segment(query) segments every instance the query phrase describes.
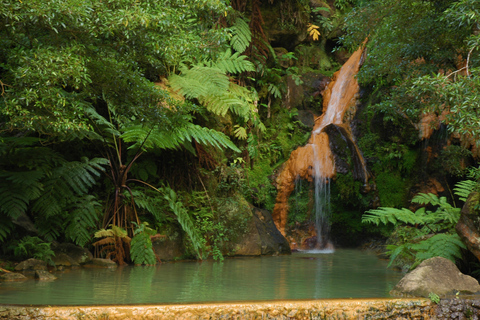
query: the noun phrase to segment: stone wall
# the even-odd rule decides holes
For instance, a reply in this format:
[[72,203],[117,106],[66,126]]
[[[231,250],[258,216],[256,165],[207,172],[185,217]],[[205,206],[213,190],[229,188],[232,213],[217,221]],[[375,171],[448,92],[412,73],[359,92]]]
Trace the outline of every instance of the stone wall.
[[468,298],[461,298],[443,299],[439,302],[434,311],[438,319],[447,319],[476,320],[480,319],[480,298],[476,297]]
[[15,306],[0,306],[0,319],[85,319],[176,319],[286,319],[307,319],[312,320],[319,319],[438,319],[434,314],[438,307],[426,299],[333,299],[328,300],[277,301],[205,304],[176,305],[88,306],[55,307]]

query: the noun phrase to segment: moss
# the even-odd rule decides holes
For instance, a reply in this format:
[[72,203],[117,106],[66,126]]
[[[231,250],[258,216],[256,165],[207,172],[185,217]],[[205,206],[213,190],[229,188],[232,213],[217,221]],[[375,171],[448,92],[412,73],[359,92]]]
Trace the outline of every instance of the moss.
[[403,206],[406,199],[407,193],[406,183],[405,182],[398,172],[382,172],[377,175],[376,180],[375,180],[380,200],[381,206],[390,207],[398,207]]
[[271,211],[274,207],[276,195],[276,190],[272,183],[270,178],[273,174],[273,169],[269,160],[270,159],[262,159],[261,161],[256,163],[252,169],[247,169],[246,171],[250,188],[247,197],[250,201],[256,205],[256,206],[264,208]]
[[312,44],[310,45],[301,45],[297,46],[295,50],[295,54],[299,59],[297,63],[298,66],[304,68],[311,68],[316,69],[322,71],[331,71],[334,66],[330,58],[324,50],[319,46]]

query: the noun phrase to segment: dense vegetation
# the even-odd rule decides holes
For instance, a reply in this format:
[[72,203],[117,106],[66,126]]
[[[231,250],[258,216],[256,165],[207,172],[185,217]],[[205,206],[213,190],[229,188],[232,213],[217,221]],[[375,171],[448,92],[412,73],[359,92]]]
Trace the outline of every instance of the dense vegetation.
[[[247,231],[251,215],[250,204],[272,211],[276,199],[275,174],[294,148],[305,143],[310,135],[309,114],[320,114],[322,102],[318,80],[331,76],[343,63],[348,50],[354,50],[367,39],[367,57],[357,77],[363,89],[354,129],[372,177],[369,187],[354,179],[350,171],[340,169],[331,189],[333,235],[337,244],[358,245],[361,238],[391,234],[392,228],[362,223],[363,212],[380,207],[369,214],[422,212],[430,217],[421,221],[395,218],[364,218],[368,223],[393,222],[397,239],[390,239],[392,258],[402,257],[412,266],[431,254],[425,242],[454,234],[455,216],[441,217],[442,210],[458,214],[459,198],[448,190],[463,179],[479,180],[477,142],[480,138],[478,27],[480,20],[480,0],[329,1],[281,0],[273,1],[168,0],[152,1],[111,0],[27,1],[6,0],[0,8],[0,240],[4,256],[51,258],[50,242],[70,242],[93,249],[119,263],[156,264],[151,240],[168,238],[183,244],[186,257],[221,259],[223,254],[234,254],[227,247]],[[307,229],[311,222],[311,194],[308,183],[302,183],[292,199],[289,229]],[[448,257],[461,260],[466,254],[457,238],[445,243],[457,245]],[[410,207],[412,197],[417,204],[435,206],[435,211]],[[426,114],[434,120],[420,125]],[[434,131],[431,136],[421,135],[426,129]],[[439,195],[413,196],[434,191]],[[333,139],[341,151],[342,139]],[[474,182],[469,190],[479,189]]]

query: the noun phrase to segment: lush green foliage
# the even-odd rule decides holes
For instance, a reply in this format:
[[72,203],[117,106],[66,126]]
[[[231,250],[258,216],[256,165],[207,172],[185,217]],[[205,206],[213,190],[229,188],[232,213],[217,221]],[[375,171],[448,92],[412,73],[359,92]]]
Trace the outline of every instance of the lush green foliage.
[[37,237],[26,236],[19,241],[14,246],[14,255],[19,258],[23,258],[23,259],[32,257],[36,259],[42,260],[46,262],[51,265],[55,265],[52,259],[55,255],[50,247],[50,243],[47,243]]
[[478,1],[474,0],[421,1],[411,0],[395,1],[369,1],[354,9],[347,19],[347,32],[343,39],[344,43],[354,48],[368,38],[368,56],[357,78],[362,84],[371,86],[382,94],[382,98],[375,106],[377,112],[397,118],[405,118],[413,126],[423,112],[440,114],[444,111],[448,111],[443,121],[449,124],[451,129],[468,138],[478,139],[478,124],[479,117],[477,105],[478,87],[477,71],[478,63],[478,36],[475,29],[479,19]]
[[[449,204],[445,197],[439,197],[433,194],[426,194],[420,193],[412,199],[412,203],[428,206],[433,206],[437,209],[434,211],[427,210],[426,207],[421,207],[414,212],[406,208],[399,209],[387,207],[382,207],[370,210],[365,213],[362,219],[363,223],[384,224],[392,224],[397,227],[402,227],[397,230],[398,243],[387,246],[388,252],[390,256],[390,265],[399,257],[406,259],[411,259],[412,267],[414,267],[423,261],[432,257],[439,256],[444,257],[454,262],[462,257],[461,249],[467,249],[455,231],[455,227],[460,217],[460,208],[456,208]],[[461,197],[461,200],[466,200],[465,196],[471,193],[476,184],[474,181],[464,181],[456,185],[455,191],[457,195]]]
[[[85,157],[80,161],[68,161],[60,154],[40,144],[37,139],[29,138],[3,138],[4,143],[0,145],[0,161],[2,168],[0,175],[3,179],[0,183],[0,191],[3,195],[0,200],[0,212],[13,220],[24,218],[30,213],[35,223],[35,227],[42,236],[48,240],[58,239],[61,230],[65,230],[65,236],[79,245],[85,245],[90,239],[90,235],[98,220],[100,204],[96,198],[88,193],[102,172],[107,163],[106,159],[100,158],[89,159]],[[6,223],[1,229],[1,233],[3,240],[12,229],[10,224]]]
[[150,265],[156,265],[156,259],[154,251],[153,253],[151,237],[157,233],[156,230],[149,228],[147,222],[144,222],[139,225],[135,224],[136,228],[134,232],[134,236],[130,243],[130,255],[131,259],[135,264],[139,265],[143,264]]

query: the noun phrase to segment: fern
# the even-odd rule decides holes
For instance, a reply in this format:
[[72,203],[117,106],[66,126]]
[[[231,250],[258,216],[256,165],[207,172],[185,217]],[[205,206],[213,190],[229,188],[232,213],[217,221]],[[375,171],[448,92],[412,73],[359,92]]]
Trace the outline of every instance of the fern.
[[81,162],[65,162],[63,165],[53,169],[49,174],[49,178],[44,183],[44,189],[42,194],[33,204],[32,211],[39,215],[47,218],[60,215],[65,208],[71,203],[75,203],[79,198],[86,194],[89,189],[95,184],[95,177],[100,175],[100,172],[104,170],[102,166],[108,163],[107,159],[99,158],[91,159],[83,158]]
[[181,201],[177,201],[177,196],[174,190],[169,187],[163,187],[164,197],[168,202],[171,209],[177,217],[177,219],[180,224],[182,228],[187,234],[192,242],[195,251],[198,258],[201,259],[203,258],[203,253],[205,250],[205,241],[198,230],[195,226],[194,222],[187,209],[183,205]]
[[156,222],[166,222],[167,218],[164,212],[165,208],[163,205],[162,198],[157,196],[148,195],[146,191],[132,190],[132,194],[134,198],[135,205],[140,208],[145,210],[154,216]]
[[0,242],[3,242],[6,238],[7,240],[8,236],[12,231],[14,227],[14,226],[11,220],[7,217],[3,215],[0,215]]
[[470,180],[465,180],[456,184],[455,188],[452,190],[454,190],[456,195],[458,195],[460,200],[465,202],[470,194],[471,193],[473,192],[477,185],[478,184],[474,181]]
[[200,143],[208,145],[208,144],[218,148],[229,148],[237,152],[241,152],[226,135],[218,131],[190,123],[188,123],[182,127],[177,128],[169,132],[163,130],[159,127],[150,128],[143,126],[136,126],[125,128],[125,130],[121,137],[125,142],[134,143],[128,148],[135,149],[141,147],[145,150],[156,147],[162,149],[175,149],[182,145],[186,141],[191,142],[193,138]]
[[229,50],[226,50],[215,63],[211,64],[214,68],[218,68],[220,70],[224,73],[236,74],[244,72],[251,72],[255,71],[255,67],[253,63],[249,61],[247,56],[244,55],[240,55],[240,52],[233,53]]
[[412,250],[416,251],[414,267],[423,261],[430,258],[438,256],[443,257],[450,260],[455,263],[456,259],[460,259],[462,256],[461,250],[466,248],[465,244],[461,241],[460,237],[456,234],[440,233],[442,234],[437,234],[425,240],[411,246]]
[[414,213],[408,209],[405,208],[399,209],[387,207],[380,207],[380,208],[367,211],[362,218],[362,223],[372,223],[378,225],[381,223],[386,224],[391,223],[395,225],[399,224],[401,222],[414,225],[419,224],[424,224],[428,218],[425,213],[425,208],[420,208]]
[[131,241],[130,246],[130,254],[132,261],[136,264],[140,265],[144,264],[149,265],[156,265],[156,258],[152,248],[151,236],[155,235],[156,231],[148,227],[148,223],[146,222],[139,224],[132,222],[136,228],[134,232],[134,236]]
[[96,227],[99,217],[99,210],[101,206],[94,196],[90,195],[80,198],[73,204],[70,212],[67,218],[65,232],[66,237],[70,239],[78,245],[83,246],[91,240],[91,230]]
[[252,92],[245,88],[241,87],[230,81],[228,74],[235,74],[248,71],[255,71],[255,66],[238,52],[232,54],[231,50],[227,50],[215,61],[209,61],[195,65],[189,68],[183,64],[180,69],[181,75],[171,75],[169,78],[169,83],[172,88],[188,99],[198,99],[208,110],[217,115],[225,116],[228,111],[232,111],[242,116],[247,117],[253,111],[253,106]]
[[231,47],[240,53],[245,51],[250,44],[252,36],[249,25],[241,18],[237,18],[235,22],[234,26],[231,27],[232,35],[230,42]]
[[[433,193],[426,194],[420,193],[413,198],[411,202],[426,205],[431,205],[437,207],[434,212],[421,208],[414,213],[406,208],[400,209],[383,207],[367,211],[362,218],[362,222],[371,223],[378,225],[381,223],[386,224],[390,223],[398,227],[402,224],[409,224],[417,227],[417,235],[403,240],[399,245],[389,245],[387,254],[390,256],[390,266],[394,260],[401,256],[414,259],[413,267],[417,265],[424,260],[437,256],[442,256],[452,261],[461,258],[461,250],[466,248],[459,236],[455,233],[454,229],[460,217],[460,209],[454,207],[448,203],[446,197],[439,197]],[[464,181],[457,184],[454,190],[464,201],[477,184]]]

